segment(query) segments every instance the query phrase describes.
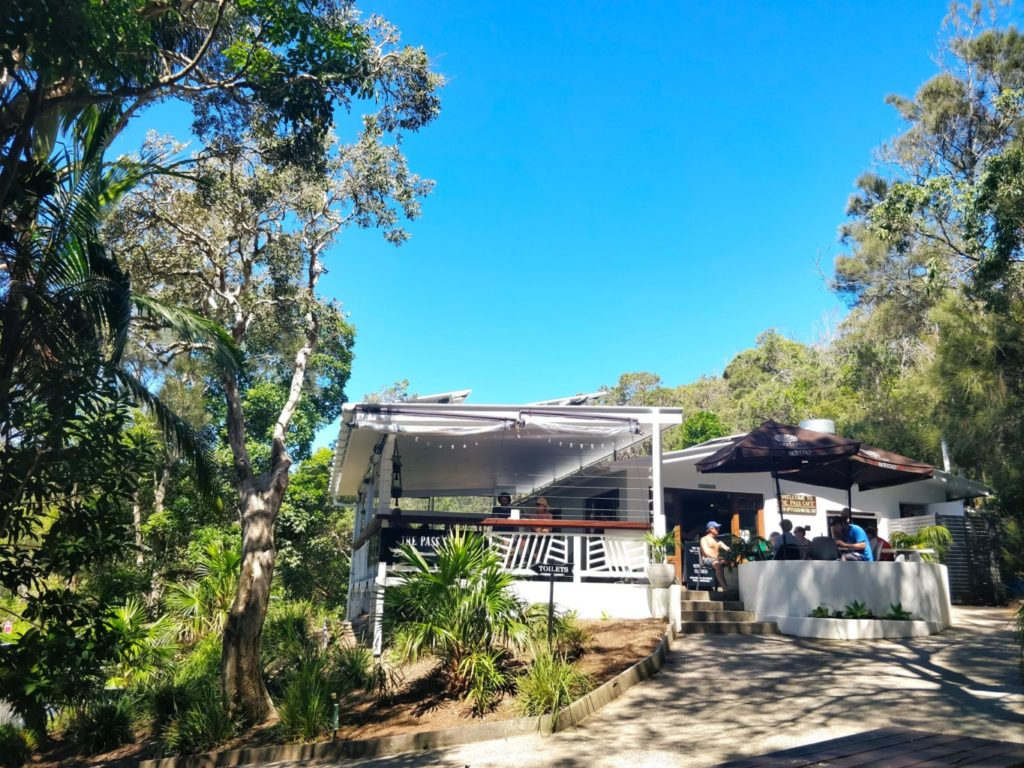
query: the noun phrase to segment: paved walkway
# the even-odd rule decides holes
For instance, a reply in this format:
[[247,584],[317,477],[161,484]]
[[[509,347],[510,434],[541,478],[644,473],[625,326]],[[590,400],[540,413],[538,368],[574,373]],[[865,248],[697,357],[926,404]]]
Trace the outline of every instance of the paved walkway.
[[912,640],[846,643],[775,636],[684,636],[676,642],[668,664],[656,677],[634,688],[577,729],[547,737],[527,736],[371,760],[335,763],[331,765],[383,768],[443,766],[480,768],[562,766],[569,768],[638,768],[670,766],[705,768],[727,761],[892,726],[1024,743],[1024,682],[1019,671],[1009,609],[969,608],[955,610],[955,626],[940,635]]

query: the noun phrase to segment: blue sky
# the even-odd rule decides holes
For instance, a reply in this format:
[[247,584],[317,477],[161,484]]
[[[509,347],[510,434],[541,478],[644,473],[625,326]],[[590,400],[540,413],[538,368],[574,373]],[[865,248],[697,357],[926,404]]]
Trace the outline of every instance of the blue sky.
[[[884,97],[891,92],[910,94],[932,74],[946,3],[939,0],[872,2],[437,2],[398,0],[359,4],[394,21],[408,43],[424,46],[447,79],[440,119],[404,143],[413,170],[438,182],[407,244],[396,249],[371,232],[348,232],[330,255],[322,289],[343,302],[358,332],[349,396],[353,400],[402,378],[419,394],[472,387],[475,402],[523,402],[595,390],[627,371],[652,370],[672,386],[714,373],[771,327],[808,342],[835,325],[843,310],[824,282],[838,249],[836,232],[856,176],[872,165],[874,149],[902,128]],[[178,117],[165,105],[137,120],[126,140],[138,140],[146,128],[175,126]]]

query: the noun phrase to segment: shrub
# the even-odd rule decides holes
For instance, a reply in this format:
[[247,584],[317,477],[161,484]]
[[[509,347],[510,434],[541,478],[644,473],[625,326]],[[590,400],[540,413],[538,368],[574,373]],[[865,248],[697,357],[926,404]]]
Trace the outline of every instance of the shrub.
[[862,602],[856,600],[845,606],[842,617],[849,619],[863,619],[874,618],[872,611]]
[[20,768],[30,759],[33,741],[27,731],[10,723],[0,724],[0,768]]
[[[934,549],[939,561],[944,561],[949,550],[953,544],[953,538],[948,529],[941,525],[924,526],[913,533],[895,531],[890,534],[890,542],[893,548]],[[926,562],[931,562],[933,558],[932,554],[922,553],[920,558]]]
[[542,647],[536,649],[534,659],[524,674],[517,679],[516,709],[524,715],[537,716],[549,713],[555,716],[560,709],[586,693],[592,688],[592,682],[588,676],[578,670],[575,665],[560,655]]
[[363,690],[381,698],[387,697],[400,682],[401,676],[396,670],[376,660],[369,649],[361,646],[346,646],[337,651],[332,659],[331,680],[331,690],[340,694],[347,694],[357,689]]
[[[578,613],[574,611],[556,612],[552,624],[552,646],[554,651],[570,659],[576,659],[583,655],[592,640],[591,635],[579,624]],[[547,642],[548,605],[543,602],[529,605],[527,613],[527,620],[530,630],[530,636],[536,643]]]
[[500,559],[480,534],[457,528],[438,546],[436,564],[431,566],[413,546],[403,544],[399,549],[403,563],[411,568],[400,584],[385,593],[385,632],[402,661],[412,661],[425,654],[434,654],[440,659],[450,693],[472,694],[475,710],[480,711],[479,703],[490,699],[503,675],[493,674],[507,659],[506,648],[521,646],[528,632],[523,606],[512,590],[514,576],[502,570]]
[[903,609],[901,602],[897,602],[889,605],[889,611],[881,618],[889,620],[912,620],[912,613]]
[[231,738],[236,732],[235,725],[228,716],[221,694],[219,690],[210,695],[196,700],[170,720],[162,735],[162,742],[166,750],[173,754],[188,754],[207,750]]
[[140,703],[138,697],[128,694],[118,694],[106,700],[90,703],[75,710],[65,730],[65,737],[90,754],[109,751],[134,739],[133,724],[138,714]]
[[331,709],[329,683],[325,674],[324,659],[318,654],[309,654],[301,662],[295,674],[291,676],[285,687],[283,698],[279,710],[282,728],[286,737],[306,741],[316,738],[328,727]]
[[221,645],[219,637],[211,635],[195,646],[182,662],[171,681],[153,689],[150,694],[150,704],[157,733],[166,752],[173,754],[185,754],[213,747],[231,737],[235,731],[235,724],[228,718],[220,690],[219,682]]
[[831,610],[826,606],[822,605],[815,608],[810,612],[809,617],[814,618],[829,618],[831,615]]

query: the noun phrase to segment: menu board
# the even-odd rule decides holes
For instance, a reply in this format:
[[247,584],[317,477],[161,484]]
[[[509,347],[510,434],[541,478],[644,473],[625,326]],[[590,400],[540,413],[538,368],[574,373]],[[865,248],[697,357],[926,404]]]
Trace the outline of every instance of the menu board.
[[781,498],[783,515],[815,515],[817,512],[817,504],[815,496],[806,494],[782,494]]
[[689,541],[684,543],[684,580],[686,589],[695,591],[702,590],[714,590],[716,580],[713,570],[701,564],[699,541]]

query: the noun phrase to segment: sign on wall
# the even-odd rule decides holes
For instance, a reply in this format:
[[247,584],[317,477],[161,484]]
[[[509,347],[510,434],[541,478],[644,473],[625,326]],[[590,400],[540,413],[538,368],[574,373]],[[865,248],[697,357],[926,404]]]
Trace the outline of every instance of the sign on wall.
[[783,515],[815,515],[817,512],[816,496],[805,494],[782,494],[781,498]]

